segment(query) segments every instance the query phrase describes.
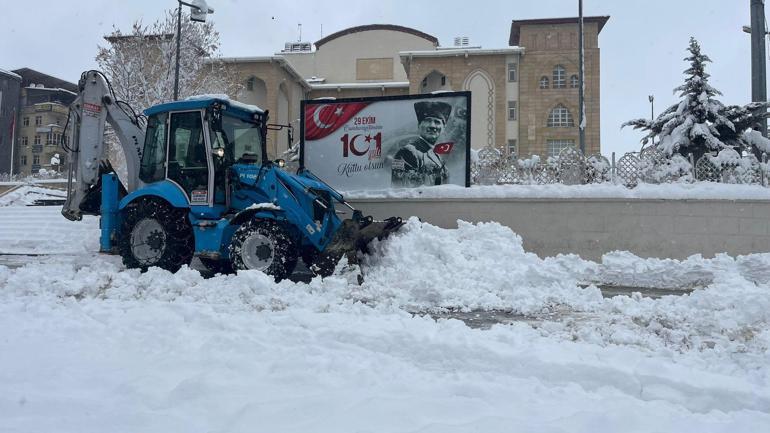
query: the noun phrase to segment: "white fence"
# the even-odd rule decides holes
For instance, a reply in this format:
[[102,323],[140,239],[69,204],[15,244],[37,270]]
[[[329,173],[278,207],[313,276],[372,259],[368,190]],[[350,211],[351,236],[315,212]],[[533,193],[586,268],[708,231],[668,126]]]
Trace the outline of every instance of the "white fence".
[[507,156],[493,147],[480,150],[471,165],[471,180],[473,184],[489,185],[498,184],[551,184],[558,183],[570,185],[611,182],[632,188],[641,183],[659,184],[664,183],[706,181],[723,183],[768,185],[768,170],[767,157],[763,153],[761,162],[753,155],[741,155],[731,149],[726,149],[716,154],[706,153],[696,161],[691,154],[686,158],[680,155],[668,156],[651,146],[639,152],[626,153],[616,161],[614,153],[610,159],[598,154],[584,156],[578,149],[566,148],[556,157],[543,161],[537,156],[522,160],[513,155]]

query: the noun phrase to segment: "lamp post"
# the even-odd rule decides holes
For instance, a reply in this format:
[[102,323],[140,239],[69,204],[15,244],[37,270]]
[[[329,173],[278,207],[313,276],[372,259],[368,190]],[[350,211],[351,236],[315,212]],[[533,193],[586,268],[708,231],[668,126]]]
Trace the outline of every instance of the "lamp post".
[[188,3],[181,0],[178,0],[178,6],[177,33],[176,36],[176,61],[175,70],[174,93],[174,101],[178,100],[179,86],[180,53],[181,47],[181,8],[183,5],[191,8],[191,13],[190,17],[191,21],[200,22],[205,22],[207,14],[214,14],[214,9],[208,6],[205,0],[190,0],[192,3]]
[[584,86],[584,33],[583,6],[583,0],[579,0],[578,6],[579,10],[578,26],[579,28],[579,48],[578,46],[579,67],[579,145],[581,153],[585,156],[585,128],[586,124],[585,113]]
[[[654,122],[654,95],[648,95],[648,99],[651,105],[651,122]],[[653,136],[652,143],[653,145],[654,143],[654,138]]]
[[[752,102],[767,102],[766,68],[765,51],[765,38],[768,34],[765,22],[765,17],[764,0],[750,0],[750,8],[751,26],[743,26],[743,31],[747,33],[751,34],[751,65],[752,87]],[[759,130],[766,138],[768,134],[767,119],[762,119],[759,126]]]

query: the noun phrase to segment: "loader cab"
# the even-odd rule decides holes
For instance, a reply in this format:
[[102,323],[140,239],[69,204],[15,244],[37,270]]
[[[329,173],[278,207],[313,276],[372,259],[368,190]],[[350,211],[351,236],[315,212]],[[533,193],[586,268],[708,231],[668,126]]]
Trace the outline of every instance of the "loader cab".
[[234,164],[262,165],[265,160],[266,113],[254,107],[238,104],[222,98],[202,98],[158,105],[145,111],[147,118],[147,128],[139,175],[141,181],[146,184],[167,181],[176,186],[184,195],[190,206],[222,207],[226,200],[225,187],[228,168]]

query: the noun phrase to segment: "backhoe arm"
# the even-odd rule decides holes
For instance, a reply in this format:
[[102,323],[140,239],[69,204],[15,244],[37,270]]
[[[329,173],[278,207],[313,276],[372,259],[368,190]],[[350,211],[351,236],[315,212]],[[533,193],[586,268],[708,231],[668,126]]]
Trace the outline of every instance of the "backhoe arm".
[[81,206],[89,195],[95,193],[100,179],[100,167],[108,165],[107,145],[104,138],[105,126],[108,122],[115,132],[125,156],[128,177],[124,180],[129,192],[138,188],[141,182],[138,177],[145,136],[144,122],[128,104],[117,100],[108,80],[101,72],[92,70],[83,73],[79,82],[79,94],[70,107],[69,128],[68,140],[69,168],[67,199],[61,213],[70,220],[80,220],[84,213],[98,213],[92,210],[83,209]]

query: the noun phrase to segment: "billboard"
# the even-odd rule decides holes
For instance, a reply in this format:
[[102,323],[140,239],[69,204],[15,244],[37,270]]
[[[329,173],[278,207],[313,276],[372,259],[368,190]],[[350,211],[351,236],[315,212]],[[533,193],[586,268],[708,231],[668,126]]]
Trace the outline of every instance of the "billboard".
[[366,98],[306,100],[302,102],[300,165],[308,169],[335,188],[342,191],[405,188],[450,184],[470,186],[470,92],[445,92],[437,94]]

